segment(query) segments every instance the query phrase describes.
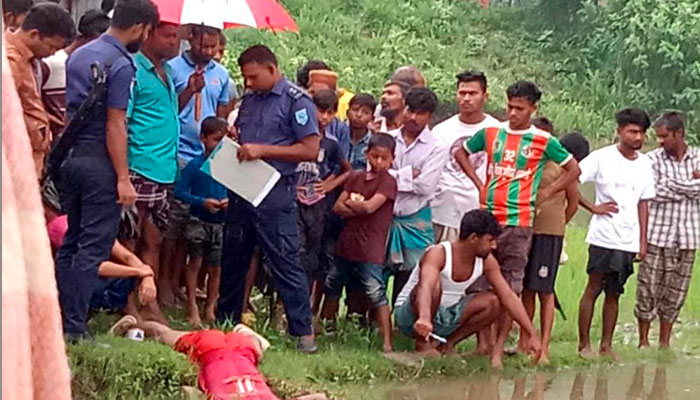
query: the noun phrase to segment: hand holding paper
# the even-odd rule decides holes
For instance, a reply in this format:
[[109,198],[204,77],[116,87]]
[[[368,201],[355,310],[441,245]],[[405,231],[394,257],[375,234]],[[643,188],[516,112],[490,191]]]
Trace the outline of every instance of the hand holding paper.
[[[259,145],[249,144],[241,146],[229,137],[224,137],[203,165],[201,169],[230,190],[256,207],[261,203],[280,178],[280,173],[273,167],[262,160],[249,158],[256,155]],[[221,200],[220,208],[225,208],[228,204],[228,200]],[[241,161],[241,152],[245,153],[245,158],[252,161]]]

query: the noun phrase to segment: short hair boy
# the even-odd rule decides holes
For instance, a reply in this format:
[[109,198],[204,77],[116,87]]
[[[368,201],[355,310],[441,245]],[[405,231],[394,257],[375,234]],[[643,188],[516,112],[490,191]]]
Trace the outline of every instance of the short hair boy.
[[387,352],[392,351],[390,310],[387,297],[382,265],[384,261],[388,231],[392,220],[394,202],[397,192],[397,182],[388,172],[394,159],[395,139],[387,134],[379,133],[372,136],[367,149],[367,156],[370,167],[369,171],[354,171],[347,180],[344,189],[334,207],[334,211],[345,219],[345,225],[341,233],[336,250],[336,262],[332,265],[325,282],[326,300],[321,314],[324,319],[335,318],[343,286],[347,284],[352,273],[357,274],[374,311],[383,339],[383,350]]
[[[525,272],[522,300],[530,318],[534,317],[535,307],[535,296],[539,297],[541,314],[540,320],[543,350],[539,362],[545,365],[549,363],[549,345],[554,319],[556,297],[554,292],[556,277],[564,244],[565,226],[577,212],[579,195],[577,182],[573,182],[566,189],[542,200],[536,206],[531,247]],[[573,155],[577,162],[581,161],[588,153],[588,141],[580,134],[575,132],[565,135],[560,141],[563,147]],[[540,184],[540,190],[549,186],[560,177],[563,172],[561,167],[552,161],[548,161],[544,167]],[[528,339],[525,333],[521,332],[519,348],[524,349]],[[548,122],[547,118],[539,117]],[[549,129],[553,130],[551,123]]]
[[175,189],[175,196],[190,206],[190,222],[185,232],[190,260],[185,270],[188,308],[187,313],[187,321],[195,326],[202,326],[196,299],[197,278],[204,258],[206,256],[209,275],[204,319],[212,323],[215,319],[215,309],[218,298],[223,235],[223,225],[225,221],[228,204],[227,190],[223,185],[201,170],[202,165],[226,134],[229,127],[225,119],[214,117],[207,117],[201,124],[200,138],[204,146],[204,153],[192,159],[183,170]]
[[366,170],[367,166],[366,151],[372,134],[368,126],[373,119],[373,115],[377,105],[377,101],[372,95],[364,93],[360,93],[353,96],[349,103],[349,109],[347,114],[350,131],[350,147],[349,162],[354,170]]
[[[299,163],[296,170],[297,176],[298,222],[300,238],[300,253],[301,263],[307,273],[312,297],[317,297],[311,304],[317,304],[320,300],[320,288],[326,272],[320,262],[324,230],[330,209],[325,197],[336,200],[332,195],[339,186],[343,184],[350,172],[350,166],[343,155],[337,142],[327,137],[322,136],[318,156],[315,161]],[[335,118],[338,102],[335,92],[324,88],[318,92],[312,97],[317,110],[317,118],[320,132],[324,131],[327,125]]]

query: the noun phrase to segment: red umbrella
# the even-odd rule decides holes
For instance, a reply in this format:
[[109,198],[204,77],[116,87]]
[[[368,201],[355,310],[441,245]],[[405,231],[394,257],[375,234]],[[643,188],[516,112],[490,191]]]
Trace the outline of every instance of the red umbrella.
[[179,24],[201,24],[218,28],[249,27],[260,29],[270,29],[274,31],[291,31],[298,32],[298,27],[286,10],[275,0],[152,0],[158,7],[161,21]]

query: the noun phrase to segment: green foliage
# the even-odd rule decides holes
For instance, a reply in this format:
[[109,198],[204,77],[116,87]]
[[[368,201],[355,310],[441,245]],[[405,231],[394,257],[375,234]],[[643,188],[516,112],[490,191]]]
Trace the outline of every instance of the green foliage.
[[196,371],[184,356],[163,345],[151,342],[142,343],[120,338],[99,335],[95,344],[86,343],[68,346],[68,353],[72,375],[72,385],[73,397],[77,399],[122,399],[126,398],[141,399],[166,399],[181,398],[183,385],[196,386]]
[[[635,105],[645,108],[652,114],[671,109],[683,110],[688,116],[691,140],[697,142],[700,125],[696,113],[700,103],[700,45],[697,39],[700,35],[700,3],[694,0],[611,0],[607,6],[600,6],[594,1],[554,1],[542,0],[538,6],[514,11],[508,21],[519,21],[521,27],[539,32],[540,36],[537,46],[544,51],[554,55],[558,76],[569,93],[574,93],[597,110],[605,110],[607,115],[624,106]],[[559,15],[555,18],[547,18],[542,15]]]

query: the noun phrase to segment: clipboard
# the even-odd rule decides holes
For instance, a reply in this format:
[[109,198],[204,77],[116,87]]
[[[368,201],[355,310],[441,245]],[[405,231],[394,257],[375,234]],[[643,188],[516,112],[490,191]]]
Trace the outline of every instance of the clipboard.
[[281,177],[280,173],[268,163],[262,160],[244,161],[238,161],[237,154],[240,145],[229,137],[224,137],[203,164],[201,170],[232,191],[256,207],[263,201]]

